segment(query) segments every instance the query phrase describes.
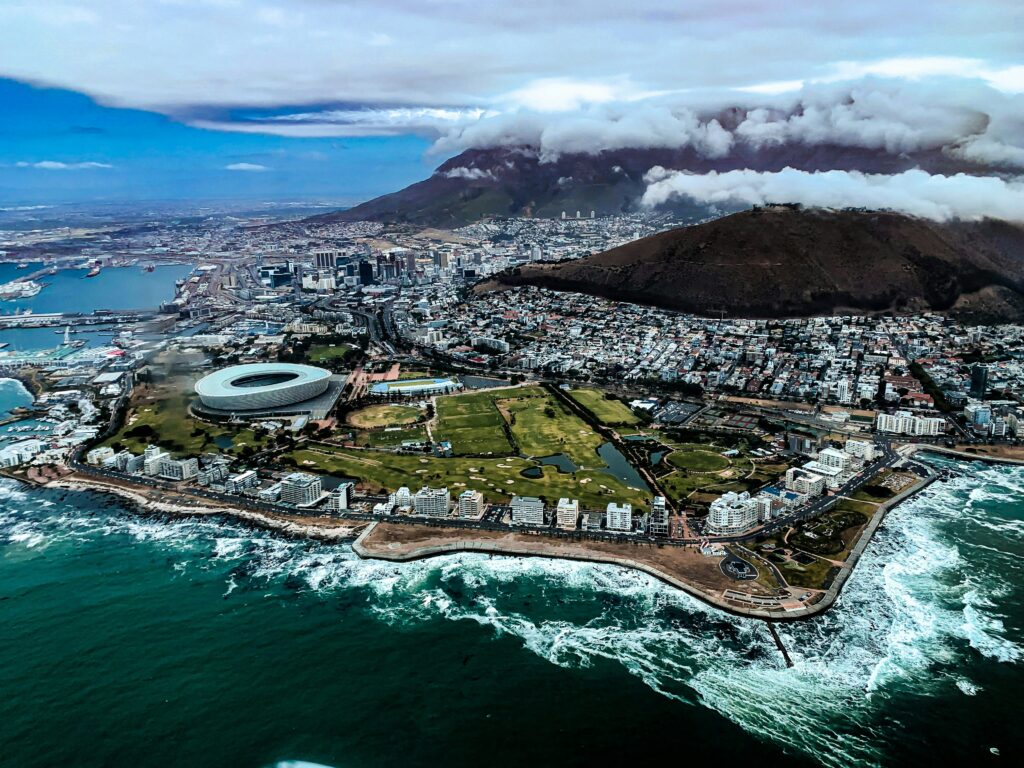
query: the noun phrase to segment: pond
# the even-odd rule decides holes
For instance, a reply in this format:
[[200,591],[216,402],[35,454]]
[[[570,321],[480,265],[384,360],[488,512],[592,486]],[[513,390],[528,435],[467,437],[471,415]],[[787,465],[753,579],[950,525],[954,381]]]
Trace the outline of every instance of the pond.
[[225,435],[218,435],[213,438],[213,442],[219,449],[224,450],[230,449],[233,445],[233,440],[231,436]]
[[609,467],[605,471],[629,486],[646,490],[651,490],[636,470],[613,444],[605,441],[598,450],[599,455]]
[[543,471],[540,467],[532,466],[525,469],[521,470],[520,474],[525,477],[531,479],[538,479],[543,477]]
[[538,461],[543,465],[548,465],[555,466],[560,472],[567,473],[572,473],[578,470],[578,466],[564,453],[561,453],[539,458]]
[[667,452],[662,450],[660,451],[655,451],[651,452],[650,457],[650,462],[653,467],[659,464]]

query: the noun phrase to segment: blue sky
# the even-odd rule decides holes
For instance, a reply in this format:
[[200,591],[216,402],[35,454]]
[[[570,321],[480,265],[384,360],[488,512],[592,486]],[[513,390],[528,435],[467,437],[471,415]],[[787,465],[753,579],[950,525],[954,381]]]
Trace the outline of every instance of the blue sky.
[[138,199],[327,200],[352,203],[394,190],[428,175],[440,158],[423,155],[431,142],[416,135],[316,138],[300,138],[200,129],[153,112],[101,106],[88,96],[65,90],[35,87],[9,79],[0,79],[0,101],[5,117],[0,130],[0,204],[19,204]]

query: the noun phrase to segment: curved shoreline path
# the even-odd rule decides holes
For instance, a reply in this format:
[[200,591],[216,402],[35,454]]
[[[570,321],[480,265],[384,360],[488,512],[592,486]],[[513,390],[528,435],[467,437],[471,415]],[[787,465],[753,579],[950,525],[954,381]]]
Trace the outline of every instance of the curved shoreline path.
[[[911,497],[939,478],[938,473],[931,472],[895,497],[879,505],[861,532],[853,549],[829,587],[825,591],[799,590],[815,592],[807,603],[790,596],[781,596],[753,582],[734,582],[720,573],[717,558],[707,557],[690,547],[670,546],[640,539],[617,542],[552,538],[526,532],[453,529],[432,525],[398,524],[377,521],[366,527],[353,543],[353,549],[361,558],[403,562],[466,552],[507,556],[521,556],[576,560],[615,565],[642,571],[702,601],[731,614],[770,621],[791,621],[813,618],[831,608],[889,509]],[[739,591],[741,584],[750,591]]]
[[[402,562],[463,552],[576,560],[616,565],[642,571],[702,601],[731,614],[770,621],[791,621],[811,618],[827,611],[834,603],[887,512],[941,477],[928,466],[919,465],[922,476],[898,495],[877,506],[827,590],[802,590],[791,587],[786,594],[774,587],[753,581],[737,582],[726,577],[718,567],[718,558],[704,556],[693,546],[639,538],[599,539],[568,535],[554,536],[525,530],[446,526],[407,519],[399,521],[344,518],[327,519],[285,514],[269,514],[234,506],[222,500],[215,505],[184,490],[170,496],[126,479],[100,479],[83,472],[49,483],[53,486],[118,494],[145,510],[184,515],[223,514],[289,535],[339,540],[355,538],[352,549],[362,558]],[[911,463],[917,451],[931,452],[932,446],[909,444],[899,447],[904,462]],[[1001,462],[997,459],[945,450],[935,451],[962,459]],[[805,602],[794,596],[798,592],[811,591]],[[24,478],[4,472],[8,476],[27,482]]]

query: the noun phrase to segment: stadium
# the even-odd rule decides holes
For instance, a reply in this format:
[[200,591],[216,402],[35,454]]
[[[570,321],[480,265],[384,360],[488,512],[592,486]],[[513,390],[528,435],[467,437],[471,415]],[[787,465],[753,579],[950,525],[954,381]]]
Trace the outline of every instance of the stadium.
[[370,387],[369,394],[377,396],[391,396],[396,395],[408,397],[415,397],[427,395],[447,394],[462,388],[460,383],[451,379],[443,378],[423,379],[393,381],[377,383]]
[[326,370],[312,366],[282,363],[259,363],[233,366],[209,374],[196,383],[195,390],[201,402],[200,410],[215,414],[262,415],[309,414],[313,419],[324,418],[345,384]]

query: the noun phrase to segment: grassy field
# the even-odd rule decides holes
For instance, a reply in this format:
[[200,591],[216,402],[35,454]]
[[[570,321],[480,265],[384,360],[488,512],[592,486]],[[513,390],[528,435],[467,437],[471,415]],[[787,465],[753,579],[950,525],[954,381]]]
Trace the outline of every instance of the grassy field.
[[[583,506],[590,508],[603,508],[610,501],[629,502],[640,508],[645,508],[647,493],[624,485],[614,477],[599,470],[583,470],[573,473],[561,473],[551,466],[540,467],[534,462],[516,457],[496,458],[440,458],[429,455],[394,454],[317,446],[294,451],[290,455],[300,469],[357,478],[369,492],[392,491],[404,485],[415,490],[426,483],[434,487],[447,486],[455,495],[465,489],[480,490],[490,502],[507,501],[512,494],[543,496],[552,505],[562,496],[578,498]],[[542,478],[527,478],[520,473],[529,467],[542,470]]]
[[[481,391],[441,397],[436,399],[437,425],[433,430],[436,441],[449,440],[456,455],[497,454],[509,454],[513,450],[503,430],[504,418],[494,402],[496,393]],[[528,396],[530,391],[540,391],[530,388],[515,391],[522,396]]]
[[640,423],[640,419],[632,412],[626,404],[616,399],[607,399],[603,391],[593,388],[580,388],[569,391],[569,395],[603,424],[610,426],[632,426]]
[[815,558],[814,562],[804,565],[792,561],[780,562],[773,562],[779,569],[785,579],[791,586],[816,589],[824,588],[829,574],[834,567],[829,561]]
[[725,448],[709,443],[673,443],[675,450],[662,460],[676,470],[659,479],[671,501],[677,504],[706,504],[728,491],[753,491],[767,483],[776,481],[786,471],[788,463],[773,463],[753,464],[745,452],[730,459],[719,453]]
[[320,363],[335,360],[343,359],[351,349],[351,346],[346,344],[341,344],[337,345],[314,345],[310,347],[307,356],[308,360],[313,363]]
[[[451,440],[455,455],[477,455],[490,453],[501,455],[514,454],[515,448],[526,457],[542,457],[565,452],[577,466],[591,468],[606,466],[595,451],[604,440],[585,423],[540,386],[480,391],[437,398],[438,423],[434,431],[435,440]],[[506,433],[506,425],[516,445],[511,444]]]
[[120,432],[105,441],[104,445],[112,446],[119,445],[135,454],[142,453],[149,444],[156,444],[176,456],[198,455],[205,452],[238,452],[247,446],[260,447],[266,441],[257,441],[252,430],[205,423],[194,419],[188,414],[188,406],[193,398],[192,381],[187,379],[176,379],[153,387],[142,385],[137,388],[125,423]]
[[425,427],[421,425],[410,425],[397,430],[376,429],[372,430],[360,430],[355,436],[355,444],[362,447],[366,446],[373,447],[399,447],[403,442],[410,441],[427,442],[427,433]]
[[731,463],[729,459],[717,453],[703,449],[693,449],[689,450],[677,450],[668,455],[664,460],[678,468],[695,472],[719,472],[729,467]]
[[528,388],[537,395],[526,399],[500,399],[497,404],[507,416],[508,422],[521,452],[526,456],[541,457],[564,452],[577,466],[590,468],[607,466],[595,451],[605,441],[581,419],[570,411],[560,402],[542,389]]
[[407,370],[401,367],[399,375],[399,380],[409,380],[434,378],[434,374],[427,370]]
[[362,429],[372,429],[380,427],[405,425],[413,423],[420,417],[420,411],[417,407],[398,405],[372,405],[349,414],[347,418],[348,423]]

